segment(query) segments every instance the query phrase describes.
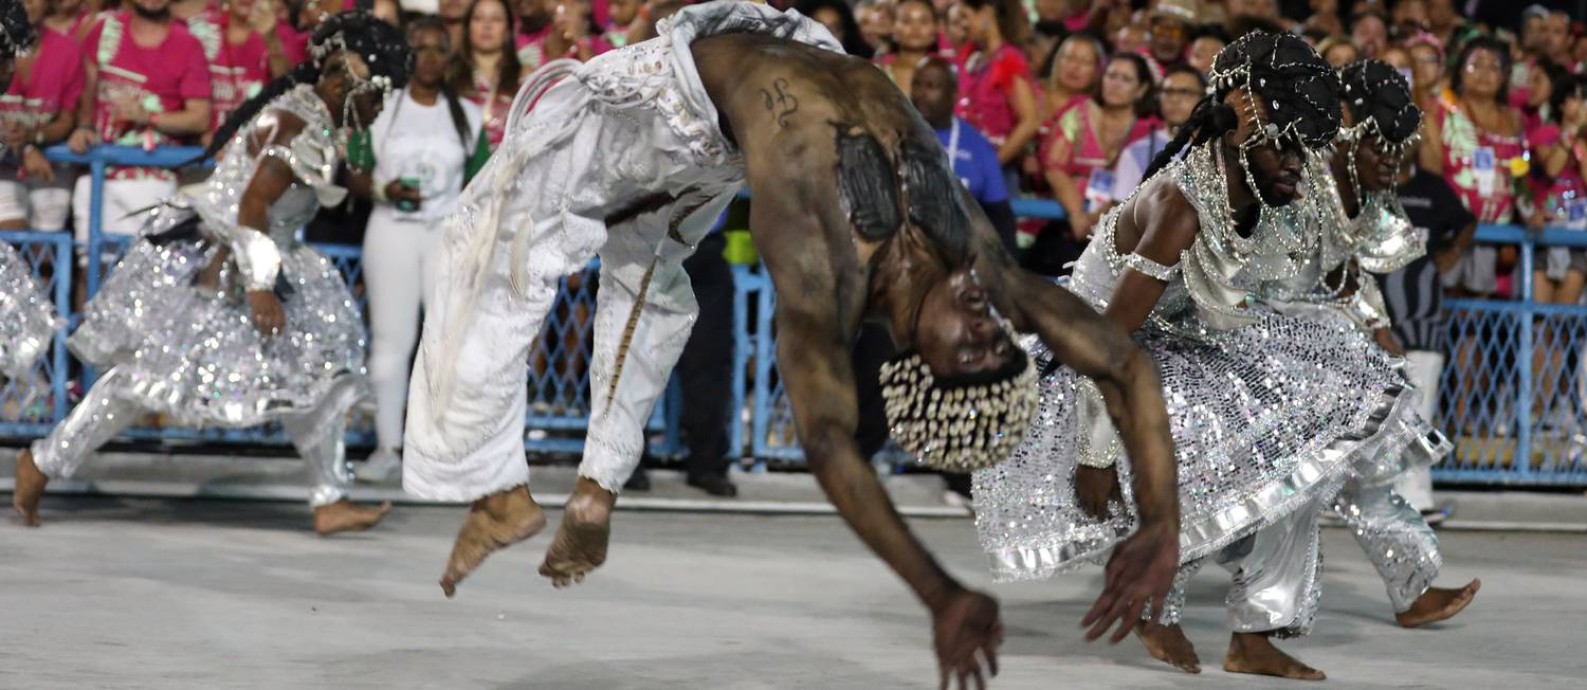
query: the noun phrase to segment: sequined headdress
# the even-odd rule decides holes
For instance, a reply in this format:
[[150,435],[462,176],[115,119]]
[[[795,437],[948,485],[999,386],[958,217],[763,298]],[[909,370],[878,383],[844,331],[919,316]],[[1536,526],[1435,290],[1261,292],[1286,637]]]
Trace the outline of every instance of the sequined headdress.
[[1240,163],[1250,188],[1263,206],[1272,206],[1262,196],[1249,161],[1249,151],[1262,145],[1292,142],[1313,150],[1330,146],[1341,123],[1338,74],[1305,42],[1292,34],[1276,34],[1258,31],[1247,34],[1220,51],[1208,76],[1208,96],[1219,102],[1237,89],[1243,94],[1245,115],[1252,124],[1252,133],[1239,146]]
[[974,377],[948,378],[935,376],[918,352],[903,352],[883,365],[879,376],[892,439],[926,467],[950,472],[966,472],[994,465],[1009,457],[1023,440],[1036,415],[1039,395],[1036,384],[1036,370],[1022,350],[1018,352],[1009,365],[998,371]]
[[0,55],[15,57],[26,55],[35,45],[37,38],[36,32],[28,17],[24,6],[20,0],[0,0]]
[[1379,151],[1402,160],[1416,142],[1422,115],[1403,76],[1387,63],[1375,60],[1363,60],[1350,64],[1341,70],[1342,98],[1354,121],[1352,125],[1340,128],[1337,140],[1349,147],[1348,171],[1358,199],[1364,198],[1357,168],[1357,151],[1367,139],[1376,138]]
[[347,69],[348,91],[344,104],[343,128],[361,129],[371,123],[360,122],[352,103],[358,95],[372,91],[387,92],[404,87],[411,71],[412,53],[401,30],[365,10],[354,10],[330,16],[316,28],[309,42],[309,59],[289,73],[271,82],[258,94],[238,108],[218,130],[211,145],[200,158],[212,157],[245,125],[274,99],[297,85],[318,81],[332,56],[339,54],[357,55],[368,68],[368,77]]

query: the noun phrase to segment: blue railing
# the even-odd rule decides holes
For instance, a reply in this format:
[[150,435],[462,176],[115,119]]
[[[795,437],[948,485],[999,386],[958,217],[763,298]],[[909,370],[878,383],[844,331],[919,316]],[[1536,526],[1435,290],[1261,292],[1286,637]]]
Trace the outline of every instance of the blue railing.
[[[1587,248],[1587,232],[1551,229],[1536,234],[1505,226],[1482,226],[1477,241],[1520,246],[1519,301],[1447,300],[1451,341],[1441,386],[1439,421],[1459,443],[1456,454],[1434,471],[1441,481],[1461,483],[1587,485],[1587,434],[1583,418],[1587,367],[1587,307],[1533,304],[1532,266],[1538,265],[1537,250],[1552,247]],[[800,464],[804,457],[795,437],[793,418],[777,372],[773,321],[775,293],[758,267],[735,266],[734,331],[735,346],[730,446],[760,461]],[[588,413],[587,356],[594,303],[591,291],[597,268],[593,265],[564,288],[532,355],[529,384],[531,409],[526,420],[526,445],[531,451],[578,452]],[[51,358],[37,366],[32,382],[8,381],[0,389],[0,436],[27,437],[44,433],[67,412],[68,355],[59,336]],[[87,251],[89,292],[96,290],[103,272],[98,264],[101,252],[123,250],[127,238],[103,235],[98,226],[99,193],[105,168],[113,164],[173,166],[191,159],[198,149],[101,149],[79,156],[52,148],[51,158],[89,165],[95,196]],[[37,270],[49,264],[48,283],[63,314],[70,312],[71,240],[63,233],[0,232],[0,239],[22,248]],[[275,429],[203,430],[141,427],[128,435],[160,441],[286,442]],[[678,391],[676,381],[651,421],[653,453],[671,454],[681,449],[677,428]],[[361,252],[357,247],[316,246],[339,266],[362,307]],[[1048,200],[1020,199],[1012,203],[1017,216],[1042,219],[1062,218],[1062,207]],[[368,418],[360,412],[350,425],[349,442],[369,443]]]

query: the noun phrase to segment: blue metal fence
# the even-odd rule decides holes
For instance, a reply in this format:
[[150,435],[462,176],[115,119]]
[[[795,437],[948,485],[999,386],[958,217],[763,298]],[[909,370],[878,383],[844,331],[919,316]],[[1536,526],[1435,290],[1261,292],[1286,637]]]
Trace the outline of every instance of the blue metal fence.
[[[1450,344],[1441,386],[1438,419],[1457,441],[1457,453],[1434,471],[1446,483],[1587,485],[1587,425],[1582,418],[1587,382],[1587,306],[1534,305],[1531,269],[1539,247],[1587,248],[1587,234],[1563,229],[1531,234],[1512,227],[1481,227],[1478,241],[1519,245],[1521,253],[1519,301],[1448,300]],[[735,266],[733,416],[729,433],[731,446],[760,461],[803,462],[791,412],[777,371],[772,320],[776,295],[758,268]],[[589,412],[588,356],[597,264],[567,281],[531,358],[526,444],[531,451],[578,452]],[[5,381],[0,388],[0,436],[27,437],[44,433],[67,411],[69,376],[64,340],[58,336],[52,356],[38,366],[29,381]],[[88,165],[95,177],[90,238],[86,247],[89,290],[96,289],[105,271],[98,263],[102,251],[119,252],[128,240],[98,232],[99,192],[105,167],[112,164],[173,166],[191,158],[197,150],[100,149],[81,156],[51,150],[52,158]],[[0,232],[0,240],[17,246],[47,281],[63,314],[70,312],[71,238],[62,233]],[[198,430],[145,426],[130,431],[129,436],[170,442],[199,441],[286,443],[277,429]],[[651,421],[653,453],[672,454],[682,449],[677,429],[678,389],[676,380]],[[361,250],[354,247],[316,246],[339,266],[362,307]],[[1013,203],[1018,216],[1045,219],[1062,218],[1062,208],[1050,201],[1022,199]],[[360,410],[350,424],[349,442],[370,442],[368,414]]]

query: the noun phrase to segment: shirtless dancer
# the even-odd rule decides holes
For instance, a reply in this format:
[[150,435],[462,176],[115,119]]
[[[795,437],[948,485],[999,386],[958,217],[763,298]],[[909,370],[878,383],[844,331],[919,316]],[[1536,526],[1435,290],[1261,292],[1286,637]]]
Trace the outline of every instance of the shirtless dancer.
[[810,466],[835,505],[864,541],[906,581],[932,613],[942,681],[983,682],[1002,634],[996,601],[953,580],[910,533],[855,444],[856,408],[848,351],[863,319],[883,320],[903,353],[883,371],[895,437],[930,465],[963,468],[998,462],[1024,434],[1033,400],[1032,369],[1006,330],[1037,333],[1065,363],[1098,381],[1137,465],[1143,527],[1113,553],[1105,591],[1084,621],[1093,640],[1117,622],[1116,642],[1148,606],[1163,600],[1177,561],[1177,514],[1171,444],[1158,382],[1150,362],[1129,340],[1068,293],[1014,267],[992,229],[954,177],[932,131],[884,75],[865,62],[844,56],[829,32],[801,16],[750,3],[715,2],[688,7],[659,25],[658,38],[598,57],[543,94],[529,116],[514,118],[502,147],[467,190],[446,229],[441,265],[410,393],[404,487],[427,498],[473,501],[441,583],[448,595],[489,553],[537,534],[546,520],[530,495],[522,444],[527,353],[556,294],[557,280],[598,254],[603,259],[592,366],[593,411],[579,480],[540,572],[561,587],[578,581],[604,561],[616,493],[637,464],[645,440],[643,426],[689,333],[696,304],[680,263],[746,181],[755,199],[750,226],[778,292],[779,359]]

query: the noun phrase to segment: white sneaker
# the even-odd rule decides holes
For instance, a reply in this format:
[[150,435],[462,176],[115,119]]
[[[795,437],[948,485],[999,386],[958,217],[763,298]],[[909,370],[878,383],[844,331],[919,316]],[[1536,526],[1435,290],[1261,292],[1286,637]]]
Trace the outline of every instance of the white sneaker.
[[399,474],[401,469],[401,456],[393,450],[388,448],[379,448],[364,463],[355,465],[354,474],[357,480],[368,483],[384,483],[395,474]]

